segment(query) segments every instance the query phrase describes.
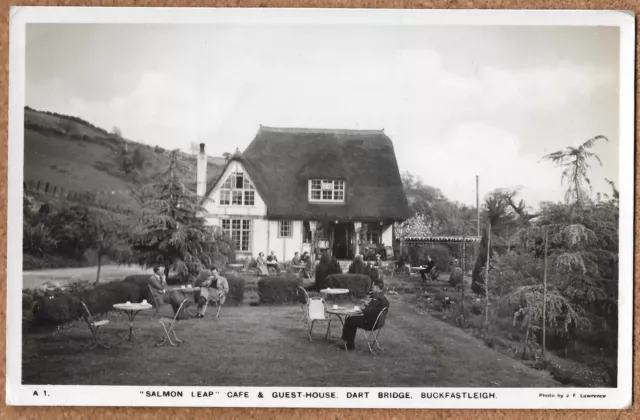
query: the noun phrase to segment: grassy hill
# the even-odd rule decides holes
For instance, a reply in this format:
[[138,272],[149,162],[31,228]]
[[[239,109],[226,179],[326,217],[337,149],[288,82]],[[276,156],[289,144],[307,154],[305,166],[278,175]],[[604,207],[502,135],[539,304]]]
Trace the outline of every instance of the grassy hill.
[[[154,180],[155,176],[166,168],[168,161],[166,150],[127,140],[125,150],[125,140],[87,122],[78,118],[34,110],[27,107],[25,113],[24,180],[29,191],[44,191],[45,185],[49,183],[49,194],[55,188],[57,192],[78,194],[91,193],[95,194],[98,201],[109,205],[129,208],[135,211],[137,205],[128,192]],[[208,186],[221,172],[224,165],[224,158],[208,157]],[[195,191],[196,157],[185,153],[185,158],[192,163],[193,171],[186,177],[185,182],[188,187]],[[123,164],[124,156],[132,158],[135,153],[140,165],[134,170],[126,171]]]

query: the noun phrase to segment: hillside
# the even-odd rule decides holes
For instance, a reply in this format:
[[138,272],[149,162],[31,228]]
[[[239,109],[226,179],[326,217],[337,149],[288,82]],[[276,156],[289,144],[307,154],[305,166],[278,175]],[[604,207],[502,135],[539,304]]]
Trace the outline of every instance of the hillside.
[[[128,192],[152,181],[156,175],[165,169],[168,162],[164,149],[142,144],[127,139],[125,153],[125,141],[101,128],[95,126],[78,118],[33,110],[27,107],[25,111],[24,166],[24,180],[28,190],[44,192],[45,186],[49,182],[49,195],[55,187],[57,193],[61,190],[67,195],[94,193],[98,201],[114,207],[125,207],[135,211],[137,205]],[[208,157],[208,186],[220,174],[224,165],[224,158]],[[193,172],[186,177],[185,184],[195,192],[195,156],[185,154],[185,158],[193,164]],[[133,159],[139,163],[133,170],[125,171],[124,158]]]

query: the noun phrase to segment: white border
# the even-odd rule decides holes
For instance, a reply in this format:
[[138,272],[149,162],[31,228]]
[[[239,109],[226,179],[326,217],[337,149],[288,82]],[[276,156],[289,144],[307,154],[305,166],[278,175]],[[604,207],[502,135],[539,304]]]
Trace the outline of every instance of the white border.
[[[120,406],[270,407],[400,408],[482,408],[613,409],[630,408],[632,403],[633,288],[634,210],[634,128],[635,18],[631,13],[610,11],[420,10],[350,9],[121,8],[72,7],[10,7],[9,136],[8,153],[9,159],[7,245],[7,330],[6,401],[8,405]],[[619,318],[618,389],[567,388],[547,389],[523,388],[373,388],[177,387],[101,386],[22,386],[21,381],[21,314],[22,254],[21,247],[11,245],[22,241],[22,191],[24,146],[25,34],[26,23],[202,23],[290,25],[328,24],[337,25],[427,25],[591,26],[620,26],[620,210],[620,261]],[[273,392],[336,392],[336,399],[308,398],[272,398]],[[145,391],[183,391],[183,398],[147,398]],[[379,399],[377,392],[410,392],[412,399]],[[495,393],[495,399],[456,398],[456,393]],[[371,396],[366,399],[346,399],[346,392],[369,391]],[[242,399],[228,398],[227,391],[247,391],[251,397]],[[210,398],[191,397],[192,393],[213,391]],[[422,399],[421,392],[436,392],[440,398]],[[48,397],[33,397],[33,390],[47,391]],[[600,394],[606,398],[580,398],[580,394]],[[539,397],[541,393],[567,396],[551,398]],[[260,391],[265,398],[257,398]]]

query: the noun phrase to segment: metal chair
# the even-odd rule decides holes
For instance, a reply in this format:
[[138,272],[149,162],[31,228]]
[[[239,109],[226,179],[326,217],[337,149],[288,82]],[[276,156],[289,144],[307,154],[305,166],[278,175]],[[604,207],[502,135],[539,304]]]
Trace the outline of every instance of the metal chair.
[[300,305],[303,312],[303,319],[305,323],[309,323],[310,322],[309,317],[309,311],[308,313],[309,308],[308,305],[310,298],[307,291],[303,287],[299,286],[298,287],[298,292],[302,291],[302,295],[304,298],[304,302],[300,301]]
[[328,322],[328,326],[327,331],[325,335],[325,340],[329,335],[330,331],[331,319],[326,317],[326,303],[323,298],[318,297],[314,297],[309,299],[307,303],[308,309],[308,320],[310,324],[309,333],[309,340],[312,341],[312,330],[315,322]]
[[372,354],[376,354],[372,347],[372,344],[376,346],[380,350],[385,350],[380,347],[378,340],[378,337],[380,333],[383,326],[385,325],[386,317],[388,313],[388,308],[384,308],[378,315],[375,322],[370,330],[362,329],[363,333],[369,349]]
[[105,348],[111,348],[103,340],[100,333],[100,328],[107,325],[111,322],[105,319],[97,321],[94,319],[85,303],[81,302],[83,310],[83,318],[89,327],[92,334],[93,341],[88,344],[90,350],[98,346]]
[[[156,348],[163,345],[168,341],[172,346],[178,346],[179,344],[184,342],[184,340],[180,340],[176,335],[175,330],[175,326],[182,308],[188,300],[184,299],[181,304],[173,319],[169,318],[163,318],[156,320],[164,327],[165,335],[161,342],[156,344]],[[171,338],[171,334],[173,334],[173,337],[176,342],[175,344]]]

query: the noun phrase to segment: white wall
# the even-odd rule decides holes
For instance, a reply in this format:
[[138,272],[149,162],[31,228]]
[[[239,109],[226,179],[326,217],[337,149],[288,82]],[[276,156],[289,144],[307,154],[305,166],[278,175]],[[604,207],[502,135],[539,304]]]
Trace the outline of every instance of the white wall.
[[381,239],[381,243],[385,245],[386,246],[393,246],[393,226],[394,225],[390,224],[388,225],[384,225],[382,226]]
[[210,217],[226,215],[233,216],[266,216],[266,204],[256,189],[255,191],[254,206],[246,206],[220,205],[220,187],[232,172],[243,172],[250,182],[251,180],[240,162],[235,161],[226,167],[223,175],[214,187],[209,197],[211,199],[205,202],[205,207]]
[[280,262],[289,261],[292,259],[295,252],[302,252],[303,226],[302,221],[292,221],[292,236],[288,238],[279,237],[279,222],[272,220],[268,221],[264,220],[265,227],[259,242],[254,243],[255,256],[261,251],[267,256],[273,251]]

